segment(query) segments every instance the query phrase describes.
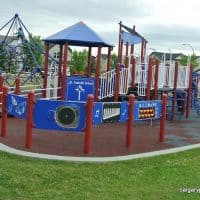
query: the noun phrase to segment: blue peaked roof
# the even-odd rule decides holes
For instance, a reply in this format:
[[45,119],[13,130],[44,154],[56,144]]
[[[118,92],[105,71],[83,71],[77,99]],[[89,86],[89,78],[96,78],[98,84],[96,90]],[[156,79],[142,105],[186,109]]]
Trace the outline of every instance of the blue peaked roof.
[[111,47],[115,46],[109,43],[104,40],[96,33],[84,23],[83,22],[79,22],[67,28],[48,37],[43,40],[46,42],[60,44],[66,43],[66,41],[69,45],[80,46],[88,46],[95,47],[100,46],[107,47]]

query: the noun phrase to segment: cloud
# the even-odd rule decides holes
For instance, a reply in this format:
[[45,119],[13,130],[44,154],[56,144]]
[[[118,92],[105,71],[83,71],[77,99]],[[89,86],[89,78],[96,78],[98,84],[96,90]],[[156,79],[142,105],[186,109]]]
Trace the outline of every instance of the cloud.
[[124,0],[122,1],[116,0],[47,0],[49,1],[33,0],[25,1],[19,0],[6,0],[1,3],[0,12],[0,26],[5,23],[17,12],[28,28],[33,34],[45,37],[65,28],[79,21],[83,21],[103,37],[116,45],[118,42],[118,23],[122,20],[127,25],[131,27],[135,24],[136,26],[136,30],[140,33],[149,41],[149,45],[155,46],[158,48],[169,48],[170,44],[174,48],[181,43],[191,43],[196,48],[200,47],[199,39],[200,35],[200,29],[197,24],[197,20],[193,19],[200,19],[198,10],[200,5],[200,2],[195,0],[190,0],[189,5],[187,0],[171,0],[167,1],[153,0]]

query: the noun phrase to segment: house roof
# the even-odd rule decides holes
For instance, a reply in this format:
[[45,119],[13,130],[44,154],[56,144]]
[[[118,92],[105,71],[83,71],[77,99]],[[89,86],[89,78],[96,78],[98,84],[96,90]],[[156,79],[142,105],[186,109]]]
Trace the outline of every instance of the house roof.
[[153,52],[149,55],[155,57],[160,60],[162,60],[165,54],[165,59],[168,60],[170,60],[170,56],[172,60],[178,60],[176,59],[180,56],[184,56],[183,55],[182,53],[171,53],[173,54],[162,52]]
[[[6,41],[8,44],[12,42],[12,41],[16,39],[16,37],[14,36],[7,36]],[[4,41],[5,37],[5,35],[0,35],[0,43]]]
[[111,47],[115,46],[111,44],[102,39],[100,36],[84,23],[83,22],[79,22],[75,24],[50,36],[43,40],[46,42],[52,43],[63,44],[67,42],[69,45],[78,46],[88,46],[95,47],[100,46],[107,47]]

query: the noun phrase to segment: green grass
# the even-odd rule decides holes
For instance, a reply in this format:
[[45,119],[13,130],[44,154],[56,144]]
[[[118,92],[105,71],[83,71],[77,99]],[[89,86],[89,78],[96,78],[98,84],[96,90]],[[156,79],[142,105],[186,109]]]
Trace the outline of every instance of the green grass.
[[97,164],[64,162],[33,159],[22,157],[0,152],[0,199],[6,200],[11,199],[56,199],[60,200],[65,199],[76,199],[74,200],[85,199],[94,200],[98,199],[102,200],[145,199],[149,200],[188,199],[200,199],[200,193],[185,193],[179,192],[180,188],[200,188],[200,148],[180,153],[149,158],[120,162]]

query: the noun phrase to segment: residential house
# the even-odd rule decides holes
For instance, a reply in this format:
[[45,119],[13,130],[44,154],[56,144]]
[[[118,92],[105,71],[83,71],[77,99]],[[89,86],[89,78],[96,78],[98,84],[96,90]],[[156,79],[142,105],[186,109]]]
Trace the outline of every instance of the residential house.
[[173,53],[157,52],[152,52],[149,56],[149,57],[153,57],[152,58],[160,60],[160,62],[162,62],[166,64],[170,64],[170,60],[172,65],[175,64],[176,61],[180,61],[181,57],[185,54],[179,53]]

